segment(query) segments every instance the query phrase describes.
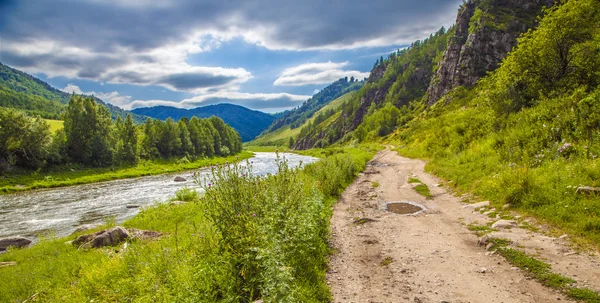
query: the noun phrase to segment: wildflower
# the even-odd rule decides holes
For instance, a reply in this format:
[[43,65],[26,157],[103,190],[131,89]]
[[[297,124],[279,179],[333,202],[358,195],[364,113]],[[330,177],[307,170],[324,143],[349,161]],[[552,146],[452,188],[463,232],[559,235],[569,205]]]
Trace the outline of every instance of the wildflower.
[[256,217],[256,214],[254,213],[253,212],[252,217]]

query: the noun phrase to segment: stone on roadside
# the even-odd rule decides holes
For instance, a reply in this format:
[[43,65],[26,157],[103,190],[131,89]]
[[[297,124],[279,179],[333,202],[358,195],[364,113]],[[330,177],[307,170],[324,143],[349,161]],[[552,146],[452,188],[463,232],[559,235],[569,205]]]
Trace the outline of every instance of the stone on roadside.
[[492,250],[493,246],[494,248],[494,243],[488,243],[486,247],[487,252],[488,251]]
[[9,247],[15,247],[19,248],[24,247],[32,243],[32,241],[26,238],[17,236],[18,237],[12,237],[0,239],[0,251],[5,251]]
[[180,176],[176,176],[178,177],[175,177],[174,182],[185,182],[188,181],[184,178]]
[[487,235],[485,235],[481,237],[478,241],[478,245],[481,246],[487,245],[489,243],[490,237]]
[[512,206],[511,205],[507,203],[508,204],[504,204],[502,208],[504,210],[508,209]]
[[463,206],[463,208],[468,209],[476,210],[480,208],[487,207],[491,204],[490,203],[489,201],[483,201],[478,203],[470,204]]
[[494,223],[493,223],[491,227],[495,229],[509,229],[517,226],[517,224],[515,221],[511,220],[500,220]]

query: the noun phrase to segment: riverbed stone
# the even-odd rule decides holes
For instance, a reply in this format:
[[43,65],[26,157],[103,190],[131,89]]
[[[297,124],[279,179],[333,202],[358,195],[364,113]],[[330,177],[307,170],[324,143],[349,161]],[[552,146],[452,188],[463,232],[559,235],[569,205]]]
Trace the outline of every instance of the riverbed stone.
[[188,181],[184,178],[180,176],[176,176],[178,177],[175,177],[174,181],[177,182],[184,182]]
[[0,239],[0,251],[5,251],[9,247],[15,247],[19,248],[27,246],[33,242],[29,239],[22,237],[16,236],[18,237],[14,237],[4,238]]
[[517,224],[515,221],[511,220],[500,220],[494,223],[493,223],[491,227],[497,229],[509,229],[517,226]]
[[130,204],[126,205],[126,208],[129,209],[139,208],[140,206],[141,205],[133,204]]

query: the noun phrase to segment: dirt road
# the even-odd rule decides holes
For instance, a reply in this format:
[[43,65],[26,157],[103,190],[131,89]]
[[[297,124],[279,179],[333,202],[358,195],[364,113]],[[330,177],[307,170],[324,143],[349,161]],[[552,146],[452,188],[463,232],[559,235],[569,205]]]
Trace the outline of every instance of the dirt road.
[[[477,244],[478,237],[466,228],[465,224],[476,222],[484,223],[491,219],[468,207],[457,198],[438,186],[438,180],[424,171],[425,162],[401,157],[394,151],[386,150],[378,153],[365,170],[344,193],[335,207],[331,222],[332,244],[336,252],[331,259],[327,277],[335,302],[533,302],[570,301],[559,292],[545,287],[531,279],[500,256],[493,254]],[[513,238],[518,244],[537,253],[538,257],[550,263],[556,271],[576,279],[578,283],[596,290],[600,289],[600,264],[595,256],[574,253],[566,244],[565,239],[555,239],[517,228],[506,231],[498,231],[505,237]],[[426,210],[415,215],[402,215],[386,211],[386,203],[393,201],[409,201],[424,206]],[[408,181],[412,177],[417,178],[429,187],[434,198],[427,199],[416,192]]]

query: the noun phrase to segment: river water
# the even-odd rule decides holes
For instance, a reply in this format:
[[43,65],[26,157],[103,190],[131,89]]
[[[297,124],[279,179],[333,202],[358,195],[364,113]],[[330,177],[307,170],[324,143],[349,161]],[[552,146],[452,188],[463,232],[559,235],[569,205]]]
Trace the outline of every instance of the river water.
[[[126,205],[148,206],[168,199],[174,196],[176,191],[185,187],[201,190],[194,182],[192,175],[195,171],[186,171],[177,173],[111,181],[51,189],[36,190],[0,196],[0,238],[19,235],[32,238],[47,233],[54,234],[59,237],[69,235],[79,226],[86,224],[104,223],[107,218],[115,218],[118,223],[139,214],[140,208],[127,208]],[[258,175],[264,175],[277,172],[276,154],[256,152],[252,160],[253,172]],[[289,167],[295,167],[314,162],[316,158],[286,153],[279,154],[288,160]],[[182,182],[173,182],[176,176],[183,176],[188,181]],[[201,169],[201,174],[208,175],[210,169]]]

